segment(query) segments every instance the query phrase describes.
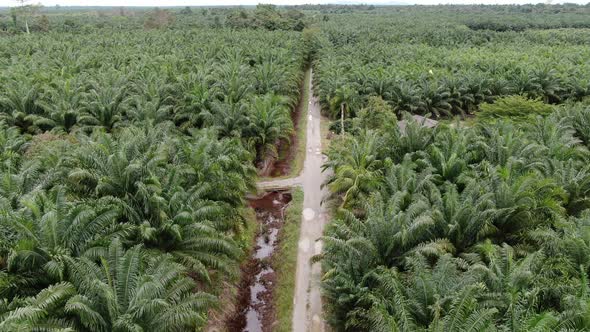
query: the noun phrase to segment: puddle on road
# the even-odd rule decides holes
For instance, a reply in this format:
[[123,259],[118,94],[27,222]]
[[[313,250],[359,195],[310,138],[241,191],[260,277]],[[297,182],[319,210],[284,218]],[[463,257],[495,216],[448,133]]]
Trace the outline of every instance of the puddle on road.
[[274,191],[266,194],[261,198],[250,201],[250,206],[255,209],[259,228],[256,238],[256,246],[250,258],[242,267],[242,274],[238,296],[238,307],[234,316],[227,324],[230,331],[264,332],[272,330],[272,324],[275,319],[273,310],[271,306],[275,279],[275,274],[271,264],[271,258],[277,246],[277,242],[284,219],[284,210],[292,198],[290,193],[286,192]]

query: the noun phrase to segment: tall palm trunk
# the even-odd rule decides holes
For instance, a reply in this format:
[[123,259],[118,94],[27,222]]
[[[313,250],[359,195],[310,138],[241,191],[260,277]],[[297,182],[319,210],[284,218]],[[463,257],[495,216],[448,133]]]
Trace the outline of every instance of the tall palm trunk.
[[345,132],[344,123],[344,119],[345,105],[343,102],[341,105],[341,134],[343,135]]

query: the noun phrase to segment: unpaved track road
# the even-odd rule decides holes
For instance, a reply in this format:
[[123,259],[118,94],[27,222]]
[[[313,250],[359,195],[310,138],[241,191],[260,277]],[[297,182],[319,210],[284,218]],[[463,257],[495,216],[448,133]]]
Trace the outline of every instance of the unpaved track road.
[[[322,307],[320,291],[321,268],[320,263],[310,264],[311,257],[321,252],[321,243],[317,240],[322,236],[324,227],[327,222],[327,214],[321,203],[325,193],[321,188],[321,184],[325,181],[325,174],[320,170],[325,157],[322,155],[320,123],[321,119],[319,104],[310,90],[310,103],[308,107],[308,114],[306,144],[306,157],[303,172],[300,177],[304,193],[303,212],[297,261],[296,278],[294,297],[293,328],[294,332],[324,331],[325,325],[322,315]],[[313,81],[313,71],[309,78]],[[312,83],[309,88],[312,90]]]
[[321,117],[319,104],[313,94],[313,71],[310,76],[310,102],[308,106],[308,118],[306,131],[306,155],[302,174],[295,178],[267,181],[258,183],[259,190],[281,189],[296,186],[302,186],[304,192],[303,213],[299,240],[294,298],[293,325],[293,332],[317,332],[325,330],[325,322],[322,315],[322,308],[320,288],[321,270],[320,263],[310,265],[310,259],[321,252],[322,245],[318,240],[322,236],[324,227],[328,220],[326,211],[320,203],[326,192],[320,188],[326,177],[320,170],[325,158],[322,154],[320,125]]
[[[328,221],[327,211],[320,203],[327,194],[326,190],[321,190],[321,184],[325,182],[326,175],[320,170],[325,158],[322,153],[320,124],[321,120],[319,101],[313,96],[313,71],[310,76],[310,102],[308,106],[308,118],[306,131],[306,156],[302,174],[295,178],[267,181],[258,183],[259,190],[282,189],[302,185],[304,193],[303,211],[298,250],[295,291],[294,290],[293,332],[324,332],[327,328],[322,312],[321,294],[320,290],[321,270],[320,263],[310,264],[310,260],[313,256],[321,253],[322,245],[319,240],[323,233],[324,227]],[[436,126],[438,122],[419,116],[414,116],[415,120],[425,126],[432,127]],[[405,121],[399,121],[400,128],[405,129]]]

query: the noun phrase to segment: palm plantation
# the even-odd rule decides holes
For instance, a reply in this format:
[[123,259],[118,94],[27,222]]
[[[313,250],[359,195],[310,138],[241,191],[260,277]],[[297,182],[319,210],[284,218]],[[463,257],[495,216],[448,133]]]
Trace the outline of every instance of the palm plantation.
[[[246,194],[254,192],[258,166],[278,158],[276,147],[279,141],[288,143],[293,130],[291,111],[298,101],[304,63],[299,34],[291,31],[241,31],[180,29],[150,31],[127,29],[108,34],[96,27],[91,33],[67,37],[45,33],[26,40],[23,35],[1,36],[0,53],[10,50],[20,57],[12,66],[1,66],[0,111],[0,295],[0,331],[193,331],[207,325],[209,311],[217,307],[224,284],[234,282],[239,273],[239,263],[251,248],[244,231],[247,226]],[[30,53],[31,49],[44,49],[43,53]],[[275,48],[265,49],[271,42]]]
[[[584,210],[587,183],[585,179],[588,147],[576,138],[575,123],[590,109],[575,111],[558,111],[547,118],[537,117],[530,124],[482,123],[472,128],[458,129],[442,125],[436,129],[420,129],[434,138],[427,145],[409,144],[419,148],[402,151],[383,144],[368,144],[368,140],[387,143],[392,135],[399,140],[412,140],[411,129],[420,125],[411,122],[404,132],[392,132],[392,128],[363,131],[348,140],[344,151],[337,145],[328,150],[334,174],[327,182],[339,207],[336,218],[325,235],[326,249],[321,258],[325,267],[324,286],[331,322],[340,330],[412,331],[486,331],[496,328],[514,331],[586,329],[586,296],[589,246],[585,238],[588,214]],[[351,170],[361,173],[353,177]],[[365,185],[372,190],[361,190]]]
[[[336,331],[590,331],[590,73],[590,12],[587,6],[572,4],[509,6],[302,6],[284,9],[265,4],[252,8],[119,9],[76,11],[48,8],[36,15],[26,6],[6,13],[0,8],[0,319],[0,331],[198,331],[212,325],[232,299],[227,284],[236,284],[244,258],[254,249],[248,199],[256,190],[256,179],[282,158],[283,151],[299,139],[297,116],[305,70],[313,69],[313,92],[331,123],[331,146],[325,151],[326,191],[322,208],[332,208],[331,220],[311,262],[321,262],[323,319]],[[436,118],[441,123],[432,129],[414,115]],[[309,149],[319,159],[321,150]]]

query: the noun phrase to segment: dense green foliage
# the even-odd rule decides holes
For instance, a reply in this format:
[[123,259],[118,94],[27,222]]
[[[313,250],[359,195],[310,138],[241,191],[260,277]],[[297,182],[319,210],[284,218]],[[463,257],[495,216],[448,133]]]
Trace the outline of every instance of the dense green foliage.
[[531,100],[519,95],[514,96],[500,97],[492,104],[484,103],[479,106],[481,111],[477,114],[479,118],[484,119],[509,118],[515,120],[519,118],[526,119],[529,117],[533,117],[540,115],[544,116],[549,114],[553,111],[553,107],[544,103],[539,100]]
[[234,11],[228,15],[225,22],[228,27],[235,28],[248,28],[272,30],[289,30],[302,31],[305,26],[303,13],[292,9],[284,12],[280,11],[273,5],[268,5],[258,4],[252,14],[244,10]]
[[65,32],[84,33],[93,32],[96,28],[119,31],[124,30],[150,29],[154,28],[169,29],[206,28],[204,27],[241,29],[248,28],[262,30],[286,30],[301,31],[310,21],[302,12],[292,8],[287,9],[262,4],[254,7],[227,7],[223,6],[211,7],[160,8],[138,7],[93,7],[89,6],[79,7],[47,7],[29,6],[24,8],[14,7],[8,10],[0,6],[0,33],[12,34],[25,32],[28,25],[30,31],[34,33],[47,32]]
[[221,29],[157,29],[170,13],[156,10],[147,29],[113,31],[107,27],[97,30],[88,25],[85,34],[49,32],[0,37],[0,233],[0,331],[17,331],[69,329],[79,331],[193,331],[206,323],[208,310],[215,305],[221,282],[238,273],[238,263],[251,244],[242,241],[244,199],[254,188],[257,164],[276,157],[276,144],[281,140],[288,140],[292,130],[291,111],[297,102],[305,61],[300,32],[236,31]]
[[[339,331],[589,331],[590,209],[590,110],[583,99],[589,94],[590,70],[587,43],[589,38],[587,6],[539,6],[469,6],[376,9],[364,8],[362,12],[342,13],[326,10],[316,62],[316,90],[327,113],[333,117],[332,130],[346,132],[331,143],[325,168],[332,170],[326,184],[336,216],[326,230],[324,252],[315,258],[324,264],[322,282],[330,324]],[[410,116],[417,113],[438,116],[475,113],[477,121],[443,123],[431,130]]]
[[[584,104],[590,94],[590,6],[541,4],[518,6],[301,6],[286,9],[267,5],[243,8],[22,8],[0,12],[0,331],[195,331],[206,323],[208,310],[216,305],[220,283],[235,274],[245,249],[243,212],[245,196],[253,190],[257,171],[277,157],[277,145],[293,136],[292,110],[297,103],[305,66],[313,63],[315,91],[325,112],[333,118],[332,131],[343,134],[331,143],[325,168],[332,171],[327,183],[336,218],[326,231],[323,261],[327,317],[337,331],[590,331],[590,166],[590,109]],[[481,120],[471,127],[459,122],[430,129],[411,119],[412,113],[439,117],[474,114]]]
[[[348,106],[347,116],[352,116],[364,106],[370,96],[380,96],[390,104],[399,115],[403,112],[441,116],[474,113],[482,102],[492,102],[499,96],[520,95],[554,104],[568,100],[580,100],[590,94],[590,68],[588,64],[590,29],[574,28],[590,26],[588,8],[574,5],[571,10],[553,11],[542,6],[528,13],[520,11],[520,7],[503,6],[499,7],[403,7],[337,15],[326,15],[327,20],[319,23],[323,33],[322,46],[317,58],[316,69],[316,91],[325,109],[331,109],[333,114],[339,114],[338,108],[344,101]],[[524,29],[520,32],[483,29],[472,30],[468,27],[470,19],[480,23],[486,21],[509,25],[515,18],[533,28],[540,22],[548,22],[552,25],[539,29]]]
[[[285,32],[263,33],[206,30],[202,31],[144,31],[81,35],[48,34],[32,39],[23,36],[8,38],[0,46],[1,79],[5,83],[0,89],[0,113],[6,124],[19,127],[23,132],[34,134],[49,130],[68,132],[80,130],[90,133],[94,128],[102,128],[108,132],[138,122],[159,123],[172,120],[180,129],[215,127],[221,137],[239,137],[251,150],[258,149],[257,159],[264,159],[277,139],[290,132],[290,108],[298,101],[298,89],[304,63],[298,35]],[[273,49],[264,48],[268,44],[276,45]],[[18,61],[13,60],[13,54],[19,54]]]
[[435,129],[426,128],[409,118],[404,131],[398,130],[395,120],[378,127],[367,125],[374,122],[359,121],[358,133],[331,144],[328,165],[335,172],[327,184],[341,206],[337,218],[328,228],[325,239],[323,286],[328,302],[330,320],[338,330],[395,331],[528,331],[589,330],[587,309],[589,301],[590,245],[588,234],[590,220],[590,176],[587,126],[590,108],[556,112],[547,118],[539,117],[520,125],[505,121],[459,129],[443,125]]

